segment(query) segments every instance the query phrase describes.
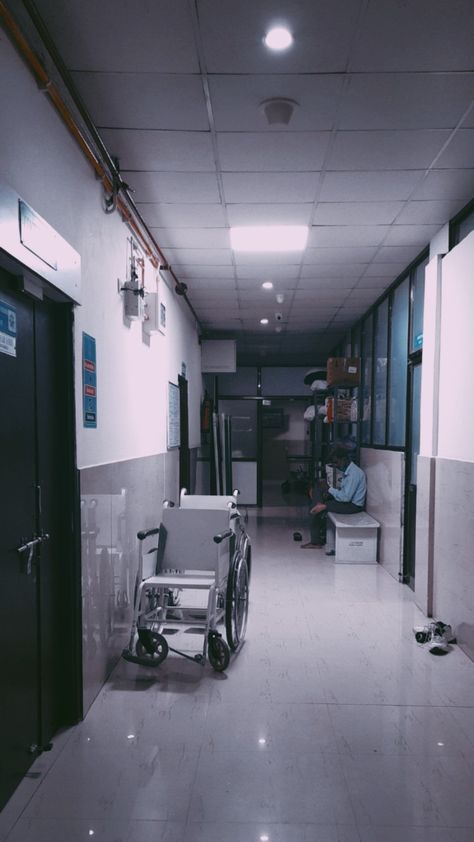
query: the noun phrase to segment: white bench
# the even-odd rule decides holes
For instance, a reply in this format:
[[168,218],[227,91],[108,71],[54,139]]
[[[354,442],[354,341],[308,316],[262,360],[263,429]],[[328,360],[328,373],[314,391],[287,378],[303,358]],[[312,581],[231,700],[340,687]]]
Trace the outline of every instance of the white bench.
[[341,514],[328,512],[327,525],[328,533],[327,550],[335,549],[335,563],[377,563],[377,532],[380,524],[371,516],[364,511],[359,513],[349,514]]

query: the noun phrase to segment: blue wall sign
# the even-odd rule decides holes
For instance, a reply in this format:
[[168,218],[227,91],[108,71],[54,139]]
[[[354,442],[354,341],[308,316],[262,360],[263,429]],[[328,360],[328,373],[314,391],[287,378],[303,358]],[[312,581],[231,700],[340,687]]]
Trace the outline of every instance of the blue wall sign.
[[83,332],[83,417],[83,425],[87,428],[97,428],[97,373],[96,350],[96,339]]
[[0,352],[11,356],[16,357],[16,334],[17,330],[16,313],[16,309],[5,302],[0,300]]

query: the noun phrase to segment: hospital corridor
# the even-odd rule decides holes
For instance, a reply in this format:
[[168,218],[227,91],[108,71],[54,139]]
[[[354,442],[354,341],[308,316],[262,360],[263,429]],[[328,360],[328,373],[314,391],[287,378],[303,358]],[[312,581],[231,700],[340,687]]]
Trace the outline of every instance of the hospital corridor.
[[1,817],[2,838],[12,842],[49,842],[94,838],[106,842],[248,842],[310,842],[429,842],[470,842],[474,825],[474,665],[455,644],[447,657],[435,657],[415,641],[412,628],[424,620],[409,589],[401,587],[379,566],[335,565],[321,551],[302,553],[291,535],[296,524],[304,527],[303,510],[273,507],[249,516],[248,526],[254,552],[247,640],[224,674],[170,656],[157,670],[119,662],[81,724],[58,735],[53,750],[37,760]]
[[0,622],[0,842],[474,842],[474,0],[0,0]]

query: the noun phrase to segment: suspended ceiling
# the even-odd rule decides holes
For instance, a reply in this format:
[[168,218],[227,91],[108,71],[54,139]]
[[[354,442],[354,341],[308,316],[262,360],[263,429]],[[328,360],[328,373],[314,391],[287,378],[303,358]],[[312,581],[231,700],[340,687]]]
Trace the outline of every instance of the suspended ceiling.
[[[321,360],[447,222],[474,196],[474,0],[208,0],[37,0],[36,4],[110,153],[118,158],[123,179],[132,187],[135,204],[178,278],[188,285],[188,296],[206,335],[237,337],[241,363],[310,364]],[[304,253],[235,254],[230,247],[230,225],[303,224],[311,227]],[[288,127],[268,125],[259,104],[270,97],[287,97],[299,103]],[[261,39],[274,23],[285,23],[294,35],[294,45],[284,53],[270,53]],[[264,280],[273,280],[273,291],[262,290]],[[258,319],[267,316],[270,324],[261,326]]]

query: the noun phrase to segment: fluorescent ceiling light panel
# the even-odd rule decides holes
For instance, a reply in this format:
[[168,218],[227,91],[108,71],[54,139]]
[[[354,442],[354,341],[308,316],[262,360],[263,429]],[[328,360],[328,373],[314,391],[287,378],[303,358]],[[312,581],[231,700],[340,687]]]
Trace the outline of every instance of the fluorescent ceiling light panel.
[[291,226],[238,226],[230,228],[230,237],[232,249],[237,252],[284,252],[301,251],[305,249],[308,236],[308,227],[299,225]]

